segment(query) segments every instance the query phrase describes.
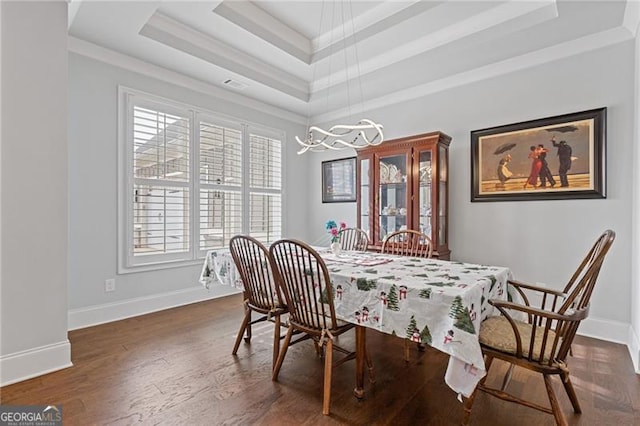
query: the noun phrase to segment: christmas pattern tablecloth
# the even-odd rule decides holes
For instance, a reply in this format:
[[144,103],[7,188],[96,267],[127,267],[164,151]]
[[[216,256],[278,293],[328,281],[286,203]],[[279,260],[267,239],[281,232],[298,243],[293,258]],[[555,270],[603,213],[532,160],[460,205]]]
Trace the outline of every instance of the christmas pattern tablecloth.
[[[449,367],[445,378],[448,385],[457,392],[467,396],[471,394],[476,384],[485,375],[485,367],[478,339],[478,332],[482,319],[499,313],[488,303],[489,299],[507,299],[507,281],[511,276],[508,268],[420,258],[415,258],[375,253],[343,252],[337,255],[326,249],[318,249],[329,270],[336,314],[341,319],[416,342],[424,343],[451,355]],[[213,280],[241,288],[241,283],[228,250],[208,252],[200,281],[207,287]]]

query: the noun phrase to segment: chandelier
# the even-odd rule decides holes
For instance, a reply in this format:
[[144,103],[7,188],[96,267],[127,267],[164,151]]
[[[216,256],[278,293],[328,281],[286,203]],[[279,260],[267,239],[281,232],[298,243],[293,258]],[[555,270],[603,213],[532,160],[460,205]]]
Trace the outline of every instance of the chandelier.
[[337,124],[333,126],[327,131],[317,126],[310,126],[308,131],[307,138],[303,140],[296,136],[295,139],[303,147],[297,152],[300,154],[309,151],[339,150],[349,148],[357,149],[382,143],[384,139],[383,130],[383,126],[368,119],[362,119],[353,125],[345,124]]
[[[362,118],[352,124],[347,123],[334,124],[327,130],[315,125],[309,125],[305,138],[295,136],[296,140],[301,147],[297,154],[302,154],[308,151],[320,151],[350,149],[357,149],[380,144],[384,141],[383,126],[368,118]],[[360,89],[361,103],[362,105],[362,90],[360,82],[360,68],[358,62],[357,45],[353,20],[352,6],[349,1],[349,7],[351,18],[351,33],[355,55],[357,74],[356,78],[349,78],[347,65],[346,36],[343,38],[344,46],[345,83],[347,87],[347,93],[348,111],[351,112],[351,100],[349,86],[351,80],[357,79]],[[346,26],[345,13],[343,4],[341,13],[342,19],[342,35],[346,34]],[[323,2],[320,26],[321,30],[325,12],[325,2]],[[331,28],[331,40],[330,45],[332,49],[335,45],[333,35],[336,31]],[[327,89],[327,106],[328,102],[330,83]],[[332,53],[328,58],[330,69]],[[314,80],[316,69],[314,65]],[[329,80],[332,73],[329,72]]]

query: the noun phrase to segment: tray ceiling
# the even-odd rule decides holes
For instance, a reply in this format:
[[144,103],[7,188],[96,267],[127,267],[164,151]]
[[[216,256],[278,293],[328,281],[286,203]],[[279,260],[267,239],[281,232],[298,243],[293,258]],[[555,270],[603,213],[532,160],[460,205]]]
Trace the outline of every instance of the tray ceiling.
[[255,100],[301,116],[325,119],[347,113],[349,105],[358,112],[488,77],[492,72],[498,74],[631,39],[634,35],[623,24],[629,25],[629,10],[625,1],[575,1],[571,0],[503,1],[248,1],[228,0],[208,2],[129,1],[125,2],[72,1],[70,5],[69,33],[73,40],[88,42],[186,76],[209,85],[223,87]]

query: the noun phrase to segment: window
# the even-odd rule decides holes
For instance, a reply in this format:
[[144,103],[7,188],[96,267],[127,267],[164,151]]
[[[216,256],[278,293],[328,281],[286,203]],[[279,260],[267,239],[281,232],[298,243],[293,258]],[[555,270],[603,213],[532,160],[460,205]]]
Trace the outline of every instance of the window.
[[120,88],[121,109],[120,180],[120,268],[123,272],[132,267],[164,267],[170,262],[190,261],[201,258],[207,250],[227,246],[233,236],[240,233],[251,235],[268,245],[282,236],[282,132],[216,116],[210,113],[156,98],[128,89]]

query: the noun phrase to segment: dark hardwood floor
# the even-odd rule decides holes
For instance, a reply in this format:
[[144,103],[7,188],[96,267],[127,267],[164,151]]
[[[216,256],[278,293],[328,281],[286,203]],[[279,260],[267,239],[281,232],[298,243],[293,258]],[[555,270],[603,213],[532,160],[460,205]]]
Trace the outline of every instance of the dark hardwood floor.
[[[368,344],[376,369],[376,384],[366,383],[366,396],[360,403],[353,396],[355,364],[351,362],[335,368],[330,417],[321,415],[323,362],[316,357],[312,343],[308,341],[290,348],[277,382],[271,382],[271,323],[255,326],[252,344],[242,344],[236,358],[230,354],[242,316],[240,295],[191,305],[85,329],[70,332],[73,367],[0,389],[0,402],[4,405],[33,404],[62,404],[64,425],[137,424],[218,425],[222,424],[301,425],[331,424],[376,425],[455,425],[461,422],[462,406],[444,382],[448,356],[430,348],[422,353],[412,349],[410,364],[403,361],[403,340],[373,331],[367,332]],[[583,408],[582,415],[574,415],[560,382],[554,383],[570,425],[640,425],[640,377],[634,373],[628,352],[625,346],[578,336],[574,343],[569,365],[574,385]],[[476,398],[471,419],[472,425],[554,425],[552,416],[482,394]],[[509,388],[513,392],[526,391],[534,401],[547,404],[542,378],[517,368]],[[499,383],[505,364],[497,364],[490,375],[489,383]],[[345,347],[353,342],[353,332],[340,341]]]

